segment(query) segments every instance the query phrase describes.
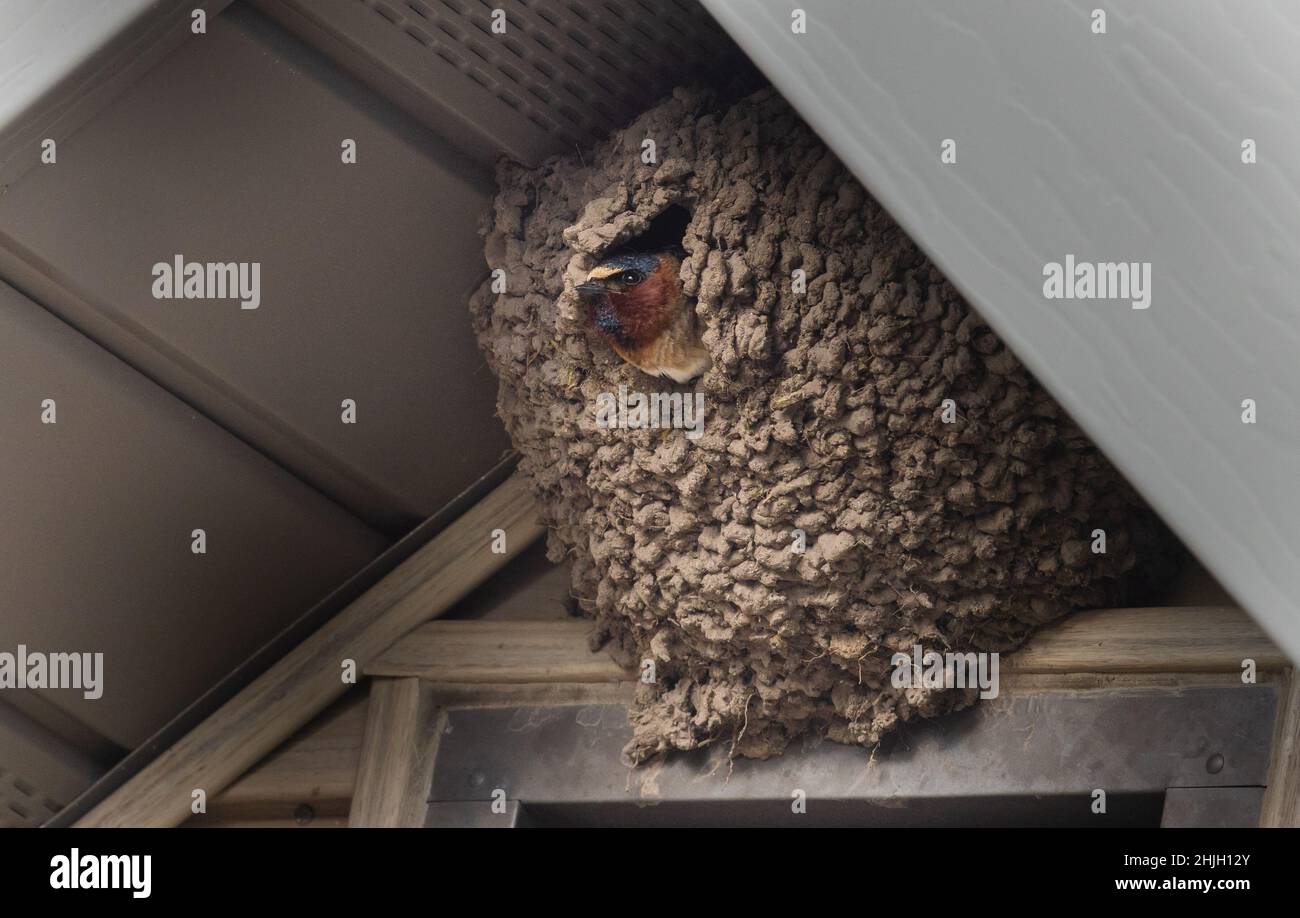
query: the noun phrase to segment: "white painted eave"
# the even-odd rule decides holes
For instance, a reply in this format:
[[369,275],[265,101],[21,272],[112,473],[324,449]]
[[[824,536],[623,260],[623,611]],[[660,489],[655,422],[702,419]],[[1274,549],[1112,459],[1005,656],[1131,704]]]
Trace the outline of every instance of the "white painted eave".
[[[753,0],[703,0],[710,11],[1229,590],[1295,661],[1300,658],[1300,149],[1300,7],[1294,3],[1173,0],[1107,3],[1107,34],[1091,32],[1095,0],[1019,3],[930,0],[923,3],[802,0],[807,34],[792,32],[792,5]],[[1087,261],[1151,262],[1153,302],[1145,312],[1119,302],[1044,299],[1042,267],[1070,253]],[[1258,424],[1242,424],[1242,400],[1257,402]],[[941,164],[941,143],[957,140],[957,163]],[[1257,142],[1258,164],[1241,162],[1243,139]]]

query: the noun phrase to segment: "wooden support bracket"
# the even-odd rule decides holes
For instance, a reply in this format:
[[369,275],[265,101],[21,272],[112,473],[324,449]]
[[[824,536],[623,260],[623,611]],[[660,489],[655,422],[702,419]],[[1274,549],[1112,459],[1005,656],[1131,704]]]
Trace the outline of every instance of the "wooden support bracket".
[[424,825],[428,795],[438,737],[435,723],[436,709],[431,685],[415,677],[377,678],[372,681],[367,719],[348,823],[350,827],[420,827]]

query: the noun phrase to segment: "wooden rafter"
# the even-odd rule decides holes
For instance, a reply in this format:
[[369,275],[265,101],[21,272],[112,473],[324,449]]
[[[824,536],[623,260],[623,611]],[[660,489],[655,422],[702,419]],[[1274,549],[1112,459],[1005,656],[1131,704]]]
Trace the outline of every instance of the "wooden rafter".
[[[516,473],[179,741],[78,821],[78,826],[175,826],[190,816],[195,790],[212,799],[349,688],[341,677],[344,660],[353,660],[359,671],[411,629],[445,611],[543,534],[537,509],[524,480]],[[505,553],[493,552],[493,530],[505,530]]]

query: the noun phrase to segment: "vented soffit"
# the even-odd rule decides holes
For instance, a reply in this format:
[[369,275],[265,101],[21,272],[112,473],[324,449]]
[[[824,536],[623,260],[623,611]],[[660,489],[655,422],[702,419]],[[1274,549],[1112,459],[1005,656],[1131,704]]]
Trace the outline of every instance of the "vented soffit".
[[725,88],[756,79],[756,70],[696,0],[324,0],[255,0],[258,7],[483,164],[493,163],[500,154],[533,166],[552,153],[578,151],[628,122],[678,85],[698,81]]

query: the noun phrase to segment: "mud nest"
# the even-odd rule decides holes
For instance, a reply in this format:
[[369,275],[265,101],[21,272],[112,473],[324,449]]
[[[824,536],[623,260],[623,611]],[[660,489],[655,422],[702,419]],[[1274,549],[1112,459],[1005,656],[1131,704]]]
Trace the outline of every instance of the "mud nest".
[[[592,152],[550,160],[535,170],[502,163],[496,205],[485,226],[487,263],[504,271],[505,293],[485,282],[470,304],[478,339],[500,381],[498,408],[541,505],[552,560],[572,559],[572,592],[614,654],[638,669],[653,659],[655,683],[640,686],[627,756],[636,763],[669,750],[725,743],[735,755],[769,757],[809,730],[839,742],[874,744],[903,723],[971,704],[974,690],[893,687],[891,656],[913,650],[1011,652],[1038,626],[1073,609],[1117,604],[1141,576],[1166,573],[1173,552],[1165,529],[1074,423],[780,96],[769,89],[724,107],[708,91],[680,90]],[[667,240],[686,250],[681,278],[696,307],[713,368],[688,388],[705,395],[704,435],[691,441],[681,429],[598,428],[595,407],[601,393],[664,391],[666,384],[625,365],[591,330],[573,287],[611,249],[661,246]],[[643,163],[644,140],[655,140],[656,163]],[[1106,532],[1105,554],[1092,551],[1096,529]]]

